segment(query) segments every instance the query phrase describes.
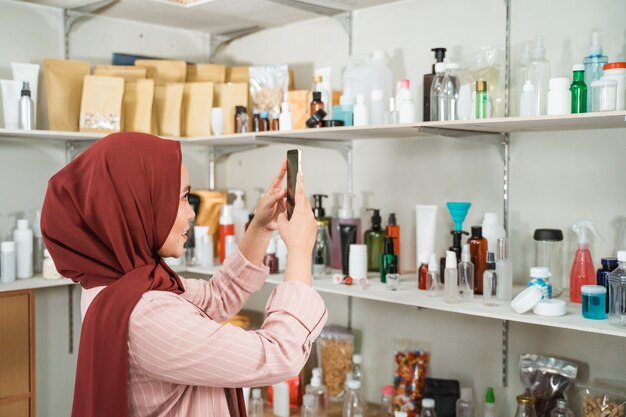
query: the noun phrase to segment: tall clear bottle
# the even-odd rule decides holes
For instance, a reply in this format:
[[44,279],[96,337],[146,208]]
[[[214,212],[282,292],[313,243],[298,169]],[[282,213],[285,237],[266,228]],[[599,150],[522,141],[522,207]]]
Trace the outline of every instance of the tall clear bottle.
[[252,398],[249,406],[249,410],[248,417],[264,417],[264,407],[263,400],[261,396],[261,390],[258,388],[254,388],[252,391]]
[[463,247],[461,257],[461,261],[458,265],[458,284],[460,297],[465,300],[472,299],[474,295],[474,265],[471,261],[471,255],[469,245],[465,244]]
[[600,32],[592,32],[591,37],[591,45],[589,49],[589,54],[583,61],[585,69],[584,70],[584,80],[585,84],[589,90],[587,96],[587,108],[589,112],[592,108],[592,98],[590,92],[592,82],[601,78],[603,74],[603,68],[604,64],[608,63],[608,57],[603,54],[603,50],[601,45]]
[[444,103],[444,120],[458,120],[458,112],[457,107],[459,91],[460,87],[459,64],[450,62],[446,64],[446,68],[445,75],[442,81],[442,92]]
[[458,287],[458,275],[457,268],[456,253],[452,251],[446,251],[446,257],[444,277],[444,301],[448,303],[457,303],[460,301]]
[[302,399],[302,409],[301,416],[304,417],[318,417],[318,415],[315,410],[314,405],[314,399],[313,395],[309,394],[305,394]]
[[324,274],[330,273],[330,240],[328,230],[326,224],[319,222],[318,221],[317,230],[316,242],[314,246],[312,256],[314,261],[321,255],[324,268]]
[[317,417],[326,417],[327,413],[327,390],[326,386],[322,384],[322,372],[321,368],[314,368],[312,371],[312,376],[310,384],[306,386],[305,391],[306,394],[311,394],[314,398],[314,407]]
[[556,407],[551,411],[550,416],[551,417],[574,417],[574,413],[567,406],[567,402],[564,400],[557,400],[556,403]]
[[496,301],[497,299],[498,277],[496,270],[495,256],[493,252],[488,252],[487,257],[487,267],[483,275],[483,301],[484,305],[489,306],[497,306],[500,304]]
[[429,260],[428,266],[427,293],[428,297],[436,297],[441,296],[441,286],[438,268],[439,270],[437,259],[435,254],[431,254]]
[[535,409],[535,401],[534,397],[526,395],[518,395],[517,398],[517,408],[516,412],[515,417],[537,417]]
[[509,256],[509,250],[508,239],[499,238],[497,242],[496,271],[498,280],[496,292],[497,294],[497,299],[505,301],[512,299],[513,273],[512,268],[512,263]]
[[549,84],[549,80],[551,76],[550,62],[545,57],[546,53],[545,49],[543,36],[536,36],[534,48],[532,52],[532,59],[529,67],[530,79],[534,86],[537,94],[537,103],[536,107],[537,115],[547,115],[547,97]]
[[436,74],[433,80],[430,90],[430,121],[441,121],[445,120],[445,100],[443,94],[443,80],[445,76],[446,64],[442,62],[435,63],[435,72]]
[[363,398],[361,392],[361,382],[354,380],[349,380],[347,383],[347,390],[344,401],[343,408],[343,417],[364,417],[367,406],[366,402]]
[[474,411],[473,392],[471,388],[465,387],[461,387],[461,397],[457,400],[456,405],[456,417],[474,417]]

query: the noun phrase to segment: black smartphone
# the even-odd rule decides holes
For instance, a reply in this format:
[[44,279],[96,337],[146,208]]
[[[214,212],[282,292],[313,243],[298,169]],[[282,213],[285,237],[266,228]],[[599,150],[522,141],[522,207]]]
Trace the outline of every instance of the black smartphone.
[[301,169],[301,149],[293,149],[287,151],[287,195],[286,199],[287,205],[287,216],[289,220],[292,216],[295,204],[295,194],[297,174]]

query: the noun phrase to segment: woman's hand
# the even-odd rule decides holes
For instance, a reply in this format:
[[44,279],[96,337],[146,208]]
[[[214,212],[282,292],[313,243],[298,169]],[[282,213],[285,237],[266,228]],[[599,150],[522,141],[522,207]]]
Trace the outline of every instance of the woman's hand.
[[317,223],[313,214],[309,199],[304,191],[304,182],[302,173],[299,172],[297,176],[295,196],[295,207],[291,218],[289,221],[285,212],[281,212],[278,217],[278,227],[283,240],[287,246],[288,254],[285,275],[285,281],[297,281],[302,282],[310,286],[312,277],[312,253],[316,238],[317,230]]
[[261,198],[256,208],[254,216],[249,228],[262,235],[267,235],[271,236],[278,228],[277,217],[286,210],[286,204],[285,199],[287,190],[281,187],[281,185],[286,174],[287,166],[286,159],[281,164],[281,165],[278,173],[264,195]]

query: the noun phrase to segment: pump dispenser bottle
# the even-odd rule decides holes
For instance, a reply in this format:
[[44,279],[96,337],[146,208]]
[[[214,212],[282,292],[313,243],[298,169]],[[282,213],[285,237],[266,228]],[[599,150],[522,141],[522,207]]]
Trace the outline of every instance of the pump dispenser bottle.
[[398,265],[398,260],[397,256],[394,251],[394,238],[390,236],[384,236],[384,247],[383,252],[380,256],[380,280],[382,283],[386,283],[386,278],[390,265]]
[[591,45],[589,49],[589,55],[583,59],[584,67],[584,82],[588,89],[587,100],[587,104],[586,109],[591,110],[592,108],[592,98],[590,92],[592,82],[601,78],[603,74],[603,66],[608,63],[608,57],[603,54],[603,50],[601,45],[600,32],[592,32],[591,37]]
[[233,202],[233,209],[234,233],[237,244],[239,244],[243,238],[245,231],[245,226],[248,221],[250,212],[245,208],[245,204],[243,200],[243,191],[239,190],[234,189],[228,191],[236,196]]
[[[326,211],[323,205],[323,199],[329,196],[325,194],[313,194],[314,203],[313,212],[319,226],[320,225],[325,225],[328,229],[330,235],[331,224],[332,218],[327,216],[326,215]],[[332,238],[332,235],[329,236]]]
[[[344,233],[344,239],[353,232],[349,228],[354,228],[354,243],[358,244],[362,243],[361,236],[362,238],[361,222],[360,218],[355,217],[352,205],[352,195],[346,192],[342,196],[342,203],[338,211],[338,217],[332,219],[331,236],[331,267],[334,269],[342,269],[342,234],[341,230],[343,225]],[[350,244],[346,241],[348,245]]]
[[459,296],[458,283],[457,260],[455,252],[451,251],[446,251],[446,265],[444,279],[444,301],[448,303],[457,303],[460,301]]
[[322,417],[326,417],[327,413],[327,391],[326,386],[322,384],[322,380],[321,375],[322,373],[321,368],[313,368],[312,373],[311,383],[305,387],[305,394],[313,395],[314,399],[314,403],[313,407],[315,411],[315,416]]
[[25,130],[31,130],[35,128],[35,107],[33,99],[31,98],[31,94],[30,87],[28,82],[23,82],[23,86],[21,92],[21,97],[19,101],[19,125],[20,129]]
[[367,246],[368,258],[368,271],[372,271],[376,272],[380,271],[380,256],[383,252],[384,235],[384,231],[381,226],[382,221],[379,209],[366,209],[372,212],[371,223],[371,228],[364,233],[364,242]]
[[471,256],[469,246],[470,245],[466,244],[463,247],[461,257],[461,261],[458,265],[458,278],[459,294],[462,299],[472,299],[474,295],[474,283],[475,279],[474,274],[474,266],[471,261]]
[[433,79],[436,73],[435,71],[435,67],[436,63],[442,63],[443,63],[445,56],[446,48],[434,48],[430,50],[435,53],[435,57],[436,61],[432,66],[432,70],[431,73],[425,74],[423,77],[423,121],[431,121],[430,114],[430,90],[433,83]]
[[581,287],[585,285],[596,285],[596,279],[595,268],[591,257],[591,253],[589,247],[589,231],[602,240],[592,222],[588,220],[583,219],[578,221],[572,226],[572,230],[577,234],[577,248],[571,270],[570,277],[570,302],[581,303],[582,301]]

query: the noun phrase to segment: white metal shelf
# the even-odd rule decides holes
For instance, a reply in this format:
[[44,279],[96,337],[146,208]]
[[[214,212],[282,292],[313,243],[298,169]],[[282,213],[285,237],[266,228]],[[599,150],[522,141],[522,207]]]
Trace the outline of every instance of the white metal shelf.
[[26,279],[18,279],[11,283],[0,283],[0,292],[5,292],[22,290],[39,289],[53,287],[67,286],[76,284],[72,280],[63,278],[54,280],[44,279],[40,274],[33,277]]

